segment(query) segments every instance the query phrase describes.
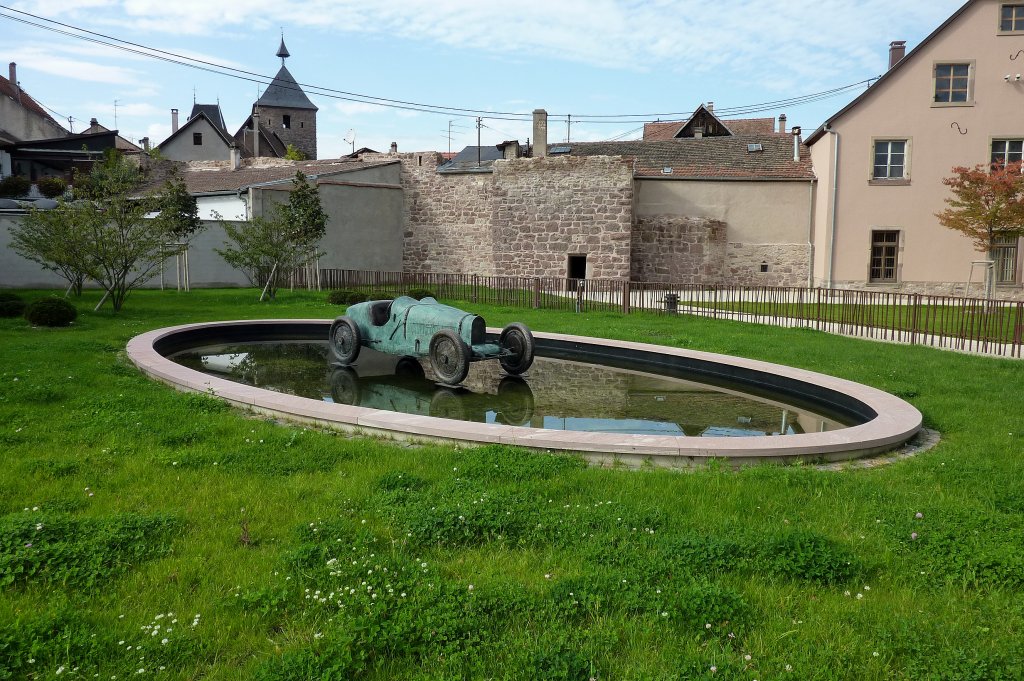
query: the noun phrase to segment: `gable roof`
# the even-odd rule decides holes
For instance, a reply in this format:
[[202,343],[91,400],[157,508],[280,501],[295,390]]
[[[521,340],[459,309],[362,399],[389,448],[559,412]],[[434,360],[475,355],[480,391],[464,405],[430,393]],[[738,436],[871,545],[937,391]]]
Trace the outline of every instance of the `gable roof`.
[[305,94],[283,63],[280,70],[254,106],[319,110]]
[[121,151],[127,153],[139,153],[144,150],[139,146],[119,135],[117,130],[112,131],[98,122],[96,118],[92,118],[89,127],[86,132],[93,133],[114,132],[116,135],[116,148]]
[[909,62],[918,56],[920,51],[960,17],[977,0],[967,0],[967,2],[956,11],[944,22],[909,52],[898,62],[876,80],[874,84],[870,86],[863,92],[835,114],[825,120],[822,125],[807,138],[806,144],[810,146],[817,142],[826,132],[826,128],[859,104],[868,97],[872,96],[880,84],[888,80]]
[[775,132],[775,118],[727,119],[719,117],[713,110],[702,104],[688,119],[680,121],[658,121],[644,124],[642,139],[646,141],[659,141],[692,136],[686,133],[687,129],[701,117],[708,118],[722,126],[728,134],[736,135],[757,134],[769,134]]
[[[577,143],[556,146],[570,146],[569,154],[587,156],[624,156],[634,158],[634,176],[642,178],[666,178],[698,180],[790,180],[811,181],[815,179],[807,146],[799,145],[800,161],[793,159],[793,136],[787,133],[761,134],[646,141]],[[760,144],[762,150],[753,152],[748,150],[749,144]],[[670,174],[662,171],[667,168],[671,168]]]
[[189,121],[200,113],[205,113],[209,121],[226,133],[227,130],[224,118],[219,104],[202,104],[194,103],[192,111],[189,117]]
[[[261,156],[283,158],[287,152],[287,146],[274,130],[261,123],[259,127]],[[251,132],[252,116],[249,116],[243,123],[233,137],[235,143],[241,151],[243,157],[254,157],[254,151]],[[273,153],[264,153],[269,151]]]
[[[297,171],[301,171],[311,181],[340,174],[395,163],[399,161],[365,162],[353,159],[342,159],[307,161],[279,161],[272,164],[246,165],[234,170],[224,165],[212,168],[205,166],[186,166],[180,173],[190,194],[221,194],[234,193],[252,187],[289,183],[294,177]],[[159,183],[145,189],[158,189],[162,182]]]
[[197,124],[198,121],[205,120],[214,130],[227,147],[231,147],[234,143],[231,138],[228,137],[226,132],[207,116],[204,110],[194,116],[189,118],[178,130],[174,132],[159,144],[158,148],[164,146],[187,131],[191,127]]
[[0,94],[9,98],[20,104],[23,108],[32,113],[43,118],[55,126],[63,130],[65,129],[38,103],[23,89],[15,85],[7,78],[0,76]]

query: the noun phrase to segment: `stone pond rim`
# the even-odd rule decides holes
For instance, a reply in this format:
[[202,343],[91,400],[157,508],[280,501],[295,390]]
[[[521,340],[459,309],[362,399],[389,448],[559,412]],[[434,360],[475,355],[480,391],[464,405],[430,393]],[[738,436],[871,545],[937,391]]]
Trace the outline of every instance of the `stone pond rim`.
[[718,459],[737,466],[768,462],[841,461],[868,456],[895,449],[914,437],[923,424],[920,412],[906,401],[869,386],[801,369],[744,358],[650,344],[549,333],[535,333],[538,354],[671,375],[673,371],[695,372],[709,382],[726,381],[786,399],[820,405],[857,423],[850,427],[822,433],[805,433],[774,437],[686,437],[550,430],[449,420],[331,403],[274,392],[203,374],[166,359],[173,352],[201,345],[247,341],[326,339],[332,319],[287,320],[244,320],[191,324],[159,329],[136,336],[126,345],[129,358],[144,374],[182,390],[210,394],[249,411],[294,422],[415,439],[432,439],[483,444],[498,443],[537,449],[583,453],[591,462],[617,461],[627,464],[649,463],[667,467],[688,467]]

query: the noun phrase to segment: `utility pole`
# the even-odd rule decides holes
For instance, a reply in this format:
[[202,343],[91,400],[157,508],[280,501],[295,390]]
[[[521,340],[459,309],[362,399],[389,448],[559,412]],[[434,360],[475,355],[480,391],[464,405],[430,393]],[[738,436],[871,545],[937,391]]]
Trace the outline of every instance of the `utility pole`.
[[73,126],[73,118],[69,115],[67,119],[68,120],[69,126],[69,130],[72,134],[74,133]]
[[481,167],[481,139],[482,119],[483,118],[479,117],[476,119],[477,123],[478,140],[477,149],[477,167]]
[[115,129],[118,129],[118,112],[117,114],[118,108],[119,100],[115,99],[114,102],[114,119]]
[[448,150],[449,156],[451,153],[452,131],[452,124],[455,122],[452,120],[448,120]]
[[567,134],[566,141],[568,144],[571,140],[571,113],[567,117]]

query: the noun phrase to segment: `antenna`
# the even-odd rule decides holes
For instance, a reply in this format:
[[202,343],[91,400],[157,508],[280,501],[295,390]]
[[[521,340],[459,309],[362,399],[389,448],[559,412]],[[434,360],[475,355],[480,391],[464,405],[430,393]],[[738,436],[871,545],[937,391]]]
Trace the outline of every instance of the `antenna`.
[[349,129],[345,136],[342,140],[351,144],[352,149],[352,153],[354,153],[355,149],[354,147],[356,138],[356,134],[354,129]]

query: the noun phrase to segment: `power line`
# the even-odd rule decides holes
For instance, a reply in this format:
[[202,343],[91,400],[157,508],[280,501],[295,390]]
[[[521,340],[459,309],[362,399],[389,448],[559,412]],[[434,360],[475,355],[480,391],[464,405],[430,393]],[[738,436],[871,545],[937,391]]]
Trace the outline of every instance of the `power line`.
[[[21,17],[0,13],[0,17],[66,36],[182,66],[264,85],[273,82],[273,77],[159,49],[79,27],[0,4],[0,9],[22,15]],[[390,108],[466,118],[485,117],[492,120],[530,121],[533,112],[508,112],[444,106],[374,96],[305,83],[298,83],[293,87],[279,83],[283,88],[301,91],[303,87],[320,96]],[[853,89],[871,84],[878,77],[820,92],[784,99],[743,106],[718,108],[714,113],[724,118],[746,115],[780,108],[798,106],[841,95]],[[693,112],[663,112],[635,114],[550,114],[549,120],[570,122],[574,117],[577,123],[604,124],[635,124],[639,119],[652,120],[675,117],[690,116]],[[30,17],[51,25],[42,24],[22,17]]]

